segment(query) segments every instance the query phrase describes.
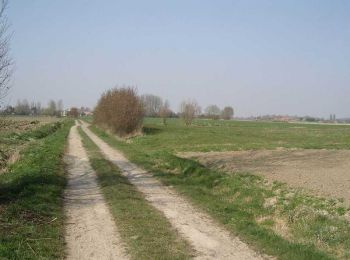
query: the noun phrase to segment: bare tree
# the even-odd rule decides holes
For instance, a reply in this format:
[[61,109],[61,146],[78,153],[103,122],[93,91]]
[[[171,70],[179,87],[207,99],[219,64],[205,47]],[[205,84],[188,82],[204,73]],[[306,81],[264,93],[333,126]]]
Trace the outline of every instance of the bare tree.
[[13,69],[13,62],[9,54],[10,49],[9,45],[11,36],[8,32],[9,26],[8,20],[5,14],[8,4],[8,0],[1,0],[0,5],[0,101],[2,101],[7,95],[10,88],[10,81]]
[[187,126],[191,125],[195,117],[199,114],[200,114],[201,109],[197,102],[194,100],[186,100],[188,101],[184,101],[181,103],[180,110],[181,116]]
[[170,106],[168,100],[166,100],[160,109],[159,115],[162,119],[164,125],[167,125],[167,121],[166,121],[167,119],[171,114]]
[[45,114],[51,116],[55,116],[57,108],[56,102],[54,100],[50,100],[48,104],[48,108],[47,106]]
[[41,111],[41,103],[39,102],[31,102],[30,108],[31,112],[31,115],[38,116],[36,115],[40,115]]
[[31,110],[28,100],[24,99],[25,100],[18,100],[14,111],[16,115],[30,115],[31,111]]
[[221,112],[220,108],[218,106],[214,105],[210,105],[205,109],[205,113],[208,118],[217,119],[219,119]]
[[234,112],[233,108],[229,106],[227,106],[223,109],[222,114],[222,119],[229,120],[233,118]]
[[148,94],[146,94],[141,96],[141,100],[144,107],[145,115],[148,116],[154,117],[159,116],[159,114],[160,110],[163,105],[163,101],[161,97],[154,95]]

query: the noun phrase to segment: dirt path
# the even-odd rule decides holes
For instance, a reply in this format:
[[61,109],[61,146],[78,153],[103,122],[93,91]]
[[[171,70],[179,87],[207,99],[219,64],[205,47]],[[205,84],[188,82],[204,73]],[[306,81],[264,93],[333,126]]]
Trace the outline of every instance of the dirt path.
[[88,129],[84,122],[82,128],[85,132],[97,145],[108,159],[115,163],[122,171],[125,176],[144,194],[146,198],[154,207],[163,212],[170,222],[191,244],[197,252],[196,259],[262,259],[262,257],[248,247],[248,246],[215,223],[211,218],[194,207],[171,189],[163,185],[148,173],[131,163],[119,152],[112,148]]
[[116,230],[115,224],[102,195],[96,181],[96,175],[89,163],[87,155],[84,149],[79,134],[75,125],[70,131],[68,152],[65,158],[68,168],[68,185],[65,194],[65,208],[67,219],[66,235],[67,251],[67,259],[127,259],[124,249]]

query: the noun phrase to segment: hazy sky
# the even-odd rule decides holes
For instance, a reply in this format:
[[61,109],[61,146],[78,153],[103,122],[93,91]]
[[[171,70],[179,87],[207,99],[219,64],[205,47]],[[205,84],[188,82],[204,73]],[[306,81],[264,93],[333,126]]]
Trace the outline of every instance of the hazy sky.
[[98,98],[103,91],[116,85],[137,85],[139,93],[152,93],[168,99],[173,109],[177,110],[180,102],[185,98],[195,98],[203,108],[209,104],[230,105],[235,108],[237,116],[245,116],[267,114],[291,114],[321,116],[328,117],[331,112],[339,117],[350,116],[350,1],[346,0],[306,0],[207,1],[173,0],[148,1],[84,0],[11,0],[8,14],[14,33],[12,44],[12,53],[16,63],[13,87],[10,97],[13,104],[19,97],[46,103],[48,99],[63,99],[65,106],[94,106]]

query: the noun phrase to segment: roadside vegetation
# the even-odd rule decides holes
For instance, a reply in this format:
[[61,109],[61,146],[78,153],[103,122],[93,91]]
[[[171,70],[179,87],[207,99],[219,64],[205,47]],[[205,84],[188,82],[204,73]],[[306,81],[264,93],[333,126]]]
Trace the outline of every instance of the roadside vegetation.
[[175,188],[209,213],[234,233],[260,251],[270,255],[274,255],[281,259],[330,259],[335,258],[346,259],[350,257],[350,227],[349,222],[350,210],[341,201],[333,199],[325,199],[309,195],[302,190],[290,188],[278,182],[269,183],[260,177],[245,172],[230,174],[206,168],[195,161],[176,156],[177,152],[190,151],[219,151],[236,150],[289,148],[348,149],[350,144],[349,126],[310,125],[282,123],[241,122],[209,120],[195,120],[190,128],[177,119],[168,119],[168,126],[163,126],[161,119],[146,119],[144,123],[144,135],[125,140],[118,139],[95,126],[90,127],[94,132],[111,145],[124,152],[129,159],[155,174],[166,184]]
[[134,259],[186,259],[190,258],[192,252],[190,246],[185,242],[162,214],[148,203],[140,192],[121,174],[119,169],[111,162],[105,159],[99,149],[79,127],[79,132],[82,138],[84,146],[88,153],[91,165],[97,174],[100,186],[117,224],[119,232],[126,243],[128,252]]
[[66,140],[69,130],[73,122],[68,120],[58,122],[44,125],[32,131],[20,133],[12,132],[5,136],[4,140],[9,140],[15,142],[30,141],[30,145],[26,146],[20,153],[21,159],[10,165],[4,173],[0,174],[0,235],[0,258],[11,259],[20,259],[63,258],[64,254],[64,249],[63,224],[64,220],[63,207],[63,192],[66,183],[65,179],[64,166],[62,159],[65,147]]
[[44,118],[32,117],[2,117],[0,120],[0,171],[4,171],[8,164],[15,162],[19,157],[19,152],[30,143],[35,140],[43,137],[53,131],[58,127],[59,123],[55,123],[59,120],[50,118],[42,117]]

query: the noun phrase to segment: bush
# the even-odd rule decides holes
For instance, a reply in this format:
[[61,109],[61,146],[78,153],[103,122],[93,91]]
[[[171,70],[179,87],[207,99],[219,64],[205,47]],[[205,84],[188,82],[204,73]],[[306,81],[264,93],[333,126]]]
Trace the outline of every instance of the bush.
[[68,116],[75,118],[78,118],[79,114],[78,108],[74,107],[70,108],[70,109],[68,113]]
[[182,118],[187,126],[191,125],[195,117],[199,115],[201,110],[201,109],[198,104],[195,100],[188,100],[182,102],[180,108],[180,114]]
[[144,113],[144,109],[139,97],[138,97],[134,88],[127,87],[129,88],[116,88],[109,90],[102,94],[101,98],[99,100],[94,112],[94,123],[101,127],[109,130],[121,137],[134,134],[141,131],[142,124]]
[[221,115],[222,119],[227,120],[229,120],[233,118],[234,113],[234,109],[232,107],[228,106],[224,108]]

